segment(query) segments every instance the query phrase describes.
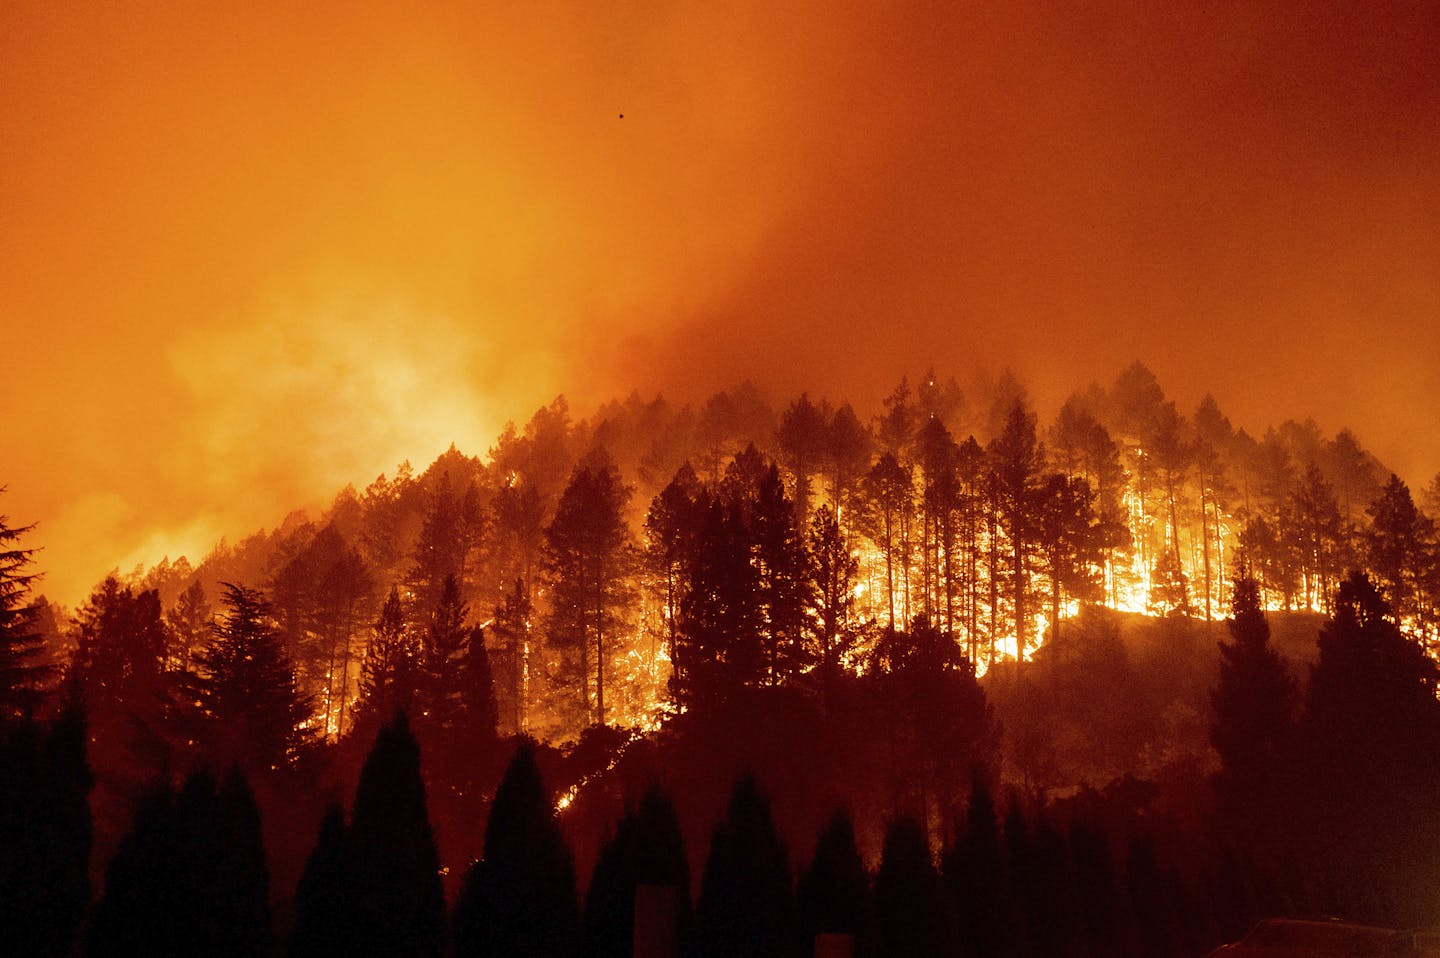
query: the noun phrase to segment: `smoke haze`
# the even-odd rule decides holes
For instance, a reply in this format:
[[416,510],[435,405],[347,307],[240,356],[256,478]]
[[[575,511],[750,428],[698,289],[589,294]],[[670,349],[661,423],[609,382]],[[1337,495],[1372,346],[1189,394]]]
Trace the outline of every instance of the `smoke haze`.
[[106,569],[186,553],[196,561],[221,534],[240,535],[409,458],[423,464],[450,443],[481,453],[501,426],[563,390],[578,409],[634,388],[687,400],[745,377],[779,393],[805,389],[872,403],[904,372],[1016,368],[1045,408],[1139,357],[1187,410],[1208,390],[1238,423],[1251,427],[1312,415],[1328,433],[1347,425],[1413,485],[1439,469],[1440,320],[1440,9],[1431,3],[1157,5],[1119,2],[1003,4],[522,4],[365,11],[326,5],[6,4],[0,11],[0,305],[7,354],[0,366],[0,508],[18,522],[36,521],[47,594],[74,603]]

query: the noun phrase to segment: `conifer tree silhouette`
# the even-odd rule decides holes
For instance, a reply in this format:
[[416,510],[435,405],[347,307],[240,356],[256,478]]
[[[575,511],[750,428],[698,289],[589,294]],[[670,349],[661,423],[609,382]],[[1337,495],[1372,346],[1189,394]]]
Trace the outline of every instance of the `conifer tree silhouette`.
[[788,857],[774,826],[768,797],[761,791],[753,776],[745,775],[733,788],[725,817],[715,827],[703,875],[696,913],[695,954],[702,958],[777,958],[795,955],[796,945],[793,892]]
[[874,906],[869,879],[855,843],[854,829],[848,814],[838,809],[821,831],[810,864],[801,875],[797,885],[797,906],[801,955],[812,954],[814,938],[820,934],[854,934],[856,957],[874,955]]
[[579,923],[573,861],[536,763],[533,744],[521,744],[508,768],[494,799],[485,832],[484,856],[468,870],[454,917],[456,958],[475,958],[504,955],[510,958],[566,958],[575,948]]

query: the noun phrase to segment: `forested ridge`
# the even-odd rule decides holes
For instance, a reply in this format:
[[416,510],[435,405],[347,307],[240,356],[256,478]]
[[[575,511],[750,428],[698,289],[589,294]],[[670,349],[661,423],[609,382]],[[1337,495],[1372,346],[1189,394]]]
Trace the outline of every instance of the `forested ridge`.
[[[239,543],[107,578],[72,612],[37,599],[32,529],[0,522],[0,654],[8,775],[35,804],[13,827],[50,815],[78,825],[65,878],[70,909],[46,927],[89,928],[86,949],[102,954],[147,907],[144,865],[180,856],[206,877],[186,893],[243,903],[225,947],[259,955],[285,938],[299,954],[335,953],[336,941],[382,942],[398,925],[355,930],[377,901],[394,902],[414,954],[435,954],[450,935],[463,954],[616,954],[614,921],[648,873],[681,889],[682,936],[694,954],[789,954],[837,913],[874,954],[1193,954],[1263,913],[1323,911],[1411,926],[1433,920],[1440,721],[1434,659],[1440,635],[1440,477],[1416,497],[1350,434],[1289,421],[1256,436],[1232,426],[1211,397],[1183,413],[1138,362],[1107,387],[1085,388],[1043,423],[1010,375],[968,393],[933,373],[900,384],[873,413],[803,395],[774,405],[746,384],[689,407],[634,396],[576,420],[560,397],[476,458],[453,447],[418,474],[408,464]],[[540,947],[514,926],[533,904],[553,940]],[[6,865],[10,887],[32,887],[22,849]],[[695,901],[685,851],[709,848]],[[754,924],[770,941],[726,942],[737,926]],[[406,863],[387,889],[365,886]]]

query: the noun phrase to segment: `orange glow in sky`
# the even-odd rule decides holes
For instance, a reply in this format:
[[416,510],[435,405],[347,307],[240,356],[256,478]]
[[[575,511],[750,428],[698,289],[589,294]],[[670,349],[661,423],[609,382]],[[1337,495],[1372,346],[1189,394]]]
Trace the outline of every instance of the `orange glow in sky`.
[[916,367],[1015,366],[1045,404],[1140,357],[1187,408],[1208,390],[1246,426],[1312,415],[1330,432],[1347,424],[1413,483],[1440,469],[1440,65],[1440,10],[1433,3],[1147,4],[585,4],[54,4],[0,4],[0,483],[13,521],[37,521],[47,593],[73,603],[109,568],[186,552],[196,561],[221,534],[240,536],[409,457],[421,465],[451,442],[482,453],[500,426],[563,390],[578,408],[633,388],[685,397],[747,377],[779,391],[805,388],[866,403]]

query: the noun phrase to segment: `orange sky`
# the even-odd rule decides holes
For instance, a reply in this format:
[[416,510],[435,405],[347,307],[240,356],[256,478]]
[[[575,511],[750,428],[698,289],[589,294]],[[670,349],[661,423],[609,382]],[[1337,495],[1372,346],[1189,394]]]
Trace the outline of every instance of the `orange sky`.
[[1211,389],[1236,420],[1253,425],[1313,414],[1328,431],[1347,424],[1414,483],[1440,469],[1440,8],[1432,3],[1312,4],[843,3],[622,3],[416,5],[0,3],[0,411],[0,512],[37,522],[47,593],[73,603],[108,568],[186,551],[196,558],[223,532],[235,538],[409,457],[422,464],[451,441],[482,452],[500,425],[563,390],[580,406],[634,388],[685,396],[750,375],[763,385],[874,399],[906,369],[1015,366],[1046,402],[1141,357],[1186,406]]

